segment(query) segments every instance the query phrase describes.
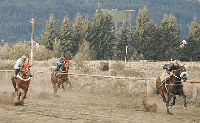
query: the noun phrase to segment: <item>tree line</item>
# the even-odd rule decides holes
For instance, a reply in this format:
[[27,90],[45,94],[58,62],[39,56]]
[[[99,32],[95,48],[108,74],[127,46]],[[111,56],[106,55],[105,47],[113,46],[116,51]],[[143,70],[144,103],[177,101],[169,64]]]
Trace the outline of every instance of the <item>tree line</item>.
[[147,6],[149,11],[149,16],[153,19],[155,23],[160,24],[162,18],[165,13],[172,13],[176,16],[177,22],[181,24],[181,33],[180,35],[181,39],[185,39],[188,32],[189,21],[193,21],[192,20],[195,13],[199,17],[200,6],[199,8],[200,0],[170,0],[172,1],[159,0],[155,2],[155,0],[112,0],[42,0],[44,1],[38,0],[0,0],[0,16],[1,20],[0,27],[0,41],[7,43],[15,43],[19,41],[30,41],[31,33],[31,28],[30,19],[33,18],[36,20],[34,34],[35,32],[35,36],[40,36],[42,30],[45,26],[46,21],[49,16],[49,14],[53,13],[55,17],[57,24],[61,25],[64,16],[67,15],[71,21],[74,21],[77,11],[84,17],[88,16],[89,20],[92,21],[92,17],[97,7],[96,7],[98,2],[101,3],[103,9],[108,9],[129,10],[134,10],[133,19],[132,17],[131,23],[134,24],[139,11],[143,6]]
[[45,46],[47,50],[53,51],[53,57],[59,57],[61,54],[71,59],[79,53],[83,53],[88,59],[95,60],[137,60],[141,59],[150,60],[164,60],[177,59],[187,61],[198,61],[200,58],[200,50],[198,47],[200,43],[200,20],[195,14],[192,21],[189,26],[189,31],[186,40],[187,44],[182,47],[181,46],[182,41],[180,37],[180,33],[181,25],[177,23],[176,18],[174,14],[166,14],[165,13],[160,25],[155,24],[151,18],[149,17],[148,8],[144,7],[140,9],[134,25],[132,31],[126,22],[122,24],[119,30],[115,30],[115,25],[113,21],[111,15],[102,13],[100,4],[98,4],[97,12],[93,16],[92,21],[89,21],[89,17],[82,18],[82,15],[78,12],[73,23],[68,16],[64,16],[63,20],[60,26],[58,26],[55,20],[54,14],[50,14],[45,27],[39,39],[41,45]]

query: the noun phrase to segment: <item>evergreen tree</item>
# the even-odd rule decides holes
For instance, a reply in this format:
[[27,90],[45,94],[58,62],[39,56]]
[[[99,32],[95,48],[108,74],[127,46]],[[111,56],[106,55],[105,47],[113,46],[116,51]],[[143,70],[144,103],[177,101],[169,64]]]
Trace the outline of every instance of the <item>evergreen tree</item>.
[[82,16],[78,13],[77,13],[74,24],[73,25],[73,32],[72,34],[73,36],[71,44],[72,43],[71,51],[74,56],[78,50],[80,42],[83,40],[85,33],[83,31],[83,23]]
[[46,24],[46,26],[41,35],[41,44],[45,46],[48,50],[53,50],[53,42],[54,44],[56,37],[57,39],[58,34],[58,30],[56,26],[56,23],[54,19],[54,15],[52,14],[50,14],[50,16]]
[[141,53],[144,59],[154,59],[155,55],[155,49],[154,51],[155,46],[156,36],[157,31],[156,26],[153,22],[149,17],[148,15],[148,11],[147,7],[145,7],[139,11],[135,26],[132,28],[134,29],[132,35],[132,42],[134,46],[137,50],[137,53]]
[[103,59],[107,60],[112,59],[114,59],[114,48],[116,40],[115,31],[115,26],[113,20],[112,21],[113,17],[112,16],[108,14],[109,15],[104,15],[104,27],[103,27],[104,29],[102,37],[104,44],[102,45],[103,47],[104,52],[103,57]]
[[62,22],[60,29],[60,38],[59,36],[60,40],[60,43],[59,54],[63,54],[64,56],[69,58],[70,60],[71,58],[71,52],[70,50],[72,49],[71,36],[72,38],[71,33],[71,24],[69,19],[68,16],[65,16]]
[[118,41],[116,45],[117,46],[116,55],[117,57],[114,59],[121,60],[127,59],[127,54],[126,50],[129,50],[126,48],[130,47],[131,44],[130,39],[130,30],[127,26],[126,23],[127,22],[123,23],[121,28],[119,30],[118,39],[117,39]]
[[159,46],[160,48],[159,60],[170,60],[171,58],[174,59],[178,59],[179,57],[179,52],[180,36],[179,38],[180,30],[180,26],[181,25],[177,24],[175,16],[172,14],[169,15],[165,14],[161,24],[159,28],[159,41],[161,45]]
[[96,13],[94,15],[92,24],[89,32],[87,36],[87,39],[90,43],[90,47],[93,52],[92,57],[93,58],[98,60],[105,59],[113,59],[114,55],[113,54],[113,46],[115,38],[114,24],[112,20],[112,16],[110,15],[104,15],[101,10],[100,5],[101,4],[98,4],[98,8]]
[[200,60],[200,47],[199,49],[200,43],[200,18],[199,20],[195,14],[194,18],[189,27],[189,31],[187,39],[186,38],[187,43],[183,49],[182,51],[182,55],[187,56],[185,57],[191,60],[198,61]]
[[89,41],[88,43],[85,39],[80,43],[78,51],[76,54],[73,58],[73,60],[78,61],[80,61],[91,60],[90,53],[91,53],[89,47],[90,46]]

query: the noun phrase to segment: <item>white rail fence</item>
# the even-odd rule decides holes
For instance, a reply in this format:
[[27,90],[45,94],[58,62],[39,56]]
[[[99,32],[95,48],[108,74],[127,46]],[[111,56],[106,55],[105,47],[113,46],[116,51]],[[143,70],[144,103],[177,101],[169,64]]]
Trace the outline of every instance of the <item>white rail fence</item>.
[[[95,75],[83,74],[69,73],[69,77],[71,81],[72,80],[78,77],[82,82],[82,86],[83,86],[89,82],[91,83],[91,78],[93,78],[94,79],[96,83],[100,83],[98,82],[99,80],[97,79],[110,79],[109,81],[113,84],[118,80],[122,80],[128,82],[128,92],[131,94],[134,87],[135,81],[144,81],[142,82],[146,84],[146,96],[148,97],[151,92],[152,92],[152,88],[156,89],[151,85],[155,86],[155,79],[157,78],[148,78],[130,77],[123,77],[111,76]],[[50,79],[50,72],[48,71],[33,71],[34,74],[33,81],[37,81],[36,78],[42,75],[45,83],[49,83],[47,81],[51,80]],[[197,85],[199,85],[200,81],[200,80],[187,80],[186,83],[191,83],[193,90],[193,100],[196,100],[198,97],[198,89]],[[10,75],[11,72],[15,72],[12,70],[0,70],[2,77],[2,73],[6,79],[10,79],[9,75]]]

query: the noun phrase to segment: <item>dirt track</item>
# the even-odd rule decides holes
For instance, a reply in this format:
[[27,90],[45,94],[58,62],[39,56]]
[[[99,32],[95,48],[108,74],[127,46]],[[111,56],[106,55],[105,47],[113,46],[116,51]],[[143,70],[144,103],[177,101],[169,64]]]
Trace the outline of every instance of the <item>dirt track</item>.
[[200,122],[200,104],[198,99],[195,103],[192,99],[191,89],[190,91],[191,85],[189,84],[184,85],[189,89],[185,89],[188,95],[188,108],[186,111],[183,107],[183,102],[181,98],[177,98],[177,104],[170,109],[174,115],[167,115],[165,105],[159,95],[153,94],[153,89],[149,95],[147,99],[147,103],[151,104],[156,103],[158,107],[157,112],[145,112],[142,102],[146,97],[145,87],[146,87],[144,82],[137,82],[135,90],[132,90],[132,94],[127,94],[128,87],[127,89],[126,86],[128,84],[121,84],[120,81],[116,84],[112,85],[109,79],[108,80],[100,79],[96,82],[94,79],[86,80],[84,86],[82,85],[83,81],[80,77],[71,78],[72,84],[74,85],[74,89],[72,90],[67,89],[66,91],[59,89],[58,94],[53,94],[53,89],[49,77],[45,78],[38,78],[32,79],[26,100],[24,106],[13,106],[12,104],[14,96],[12,93],[14,90],[11,84],[10,78],[6,77],[1,73],[0,87],[1,91],[0,96],[0,123],[5,123],[9,122],[18,123],[38,123],[42,122],[55,123],[63,123],[67,122],[80,123],[95,123],[99,122],[116,123],[161,123],[159,122],[166,123],[172,122],[177,123],[195,123]]

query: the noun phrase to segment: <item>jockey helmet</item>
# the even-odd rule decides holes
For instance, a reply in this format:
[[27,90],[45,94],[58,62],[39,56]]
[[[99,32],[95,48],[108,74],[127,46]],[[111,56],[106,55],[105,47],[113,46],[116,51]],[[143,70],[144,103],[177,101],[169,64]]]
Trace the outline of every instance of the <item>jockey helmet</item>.
[[177,60],[175,60],[174,63],[179,64],[179,61]]
[[66,59],[62,56],[59,58],[62,60]]
[[174,61],[174,66],[177,67],[179,67],[179,61],[177,60]]
[[25,61],[27,57],[24,55],[20,58],[23,58],[21,59]]

